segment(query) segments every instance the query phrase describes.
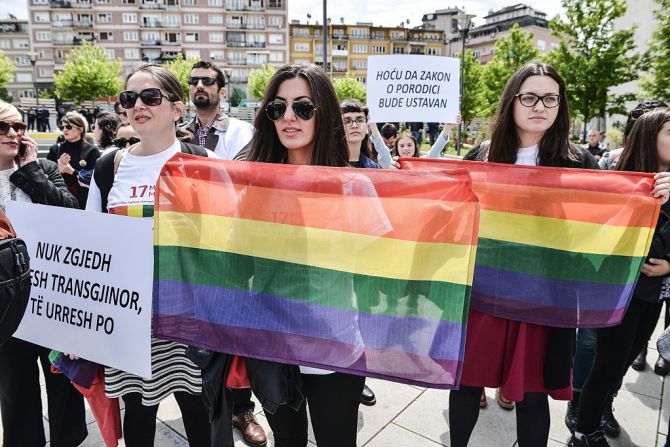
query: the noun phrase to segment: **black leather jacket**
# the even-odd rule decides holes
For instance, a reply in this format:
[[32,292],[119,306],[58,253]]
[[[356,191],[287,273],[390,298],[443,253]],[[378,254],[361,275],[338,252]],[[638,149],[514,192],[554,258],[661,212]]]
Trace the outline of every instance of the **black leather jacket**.
[[57,164],[51,161],[43,159],[40,159],[35,162],[29,163],[21,167],[10,176],[10,181],[15,185],[26,193],[31,199],[33,203],[70,208],[78,208],[79,204],[75,198],[69,191],[59,170]]

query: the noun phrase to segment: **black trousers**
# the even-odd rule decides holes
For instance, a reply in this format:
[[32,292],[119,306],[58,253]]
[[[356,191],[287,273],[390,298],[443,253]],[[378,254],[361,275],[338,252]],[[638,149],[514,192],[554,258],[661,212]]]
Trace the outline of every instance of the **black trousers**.
[[[142,405],[142,396],[138,393],[129,393],[122,396],[125,406],[125,412],[123,426],[124,441],[127,447],[153,447],[156,429],[156,418],[159,405],[147,406]],[[175,392],[174,396],[181,411],[185,430],[190,447],[210,447],[211,430],[205,405],[200,395],[195,395],[185,392]]]
[[255,403],[251,400],[252,396],[252,392],[250,388],[246,388],[242,389],[235,389],[231,390],[233,399],[233,414],[237,416],[248,411],[253,411],[255,407]]
[[54,447],[73,447],[82,443],[87,436],[83,395],[75,389],[64,375],[50,373],[50,364],[48,358],[50,350],[12,337],[4,345],[0,346],[0,411],[2,415],[3,437],[2,446],[7,447],[42,447],[46,443],[43,422],[41,394],[37,361],[40,361],[45,375],[45,381],[48,400],[48,412],[50,435],[50,445]]
[[588,434],[596,430],[600,422],[601,415],[609,397],[625,374],[628,368],[652,334],[661,311],[662,303],[650,303],[639,300],[633,299],[620,325],[612,327],[598,329],[596,335],[596,352],[591,372],[585,383],[581,393],[577,431]]
[[276,447],[306,447],[308,440],[308,424],[306,404],[308,404],[312,425],[318,447],[356,447],[358,416],[358,408],[360,404],[360,398],[365,381],[365,377],[339,373],[323,375],[302,374],[302,382],[303,390],[306,400],[297,412],[284,405],[279,407],[275,414],[265,413],[273,433]]

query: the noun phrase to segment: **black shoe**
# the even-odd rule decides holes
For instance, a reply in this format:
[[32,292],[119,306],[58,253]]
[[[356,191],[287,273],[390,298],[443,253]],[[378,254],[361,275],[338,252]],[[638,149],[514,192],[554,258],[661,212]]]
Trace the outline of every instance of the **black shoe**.
[[611,447],[605,438],[604,434],[600,429],[590,434],[586,435],[581,439],[579,439],[573,434],[568,444],[568,447]]
[[634,370],[639,371],[643,371],[646,367],[646,361],[647,349],[646,347],[641,350],[641,351],[635,359],[631,365]]
[[568,404],[565,419],[565,423],[570,432],[574,433],[577,422],[579,407],[578,403],[574,400],[568,401]]
[[654,370],[655,374],[662,376],[667,376],[670,372],[670,362],[668,362],[661,357],[659,355],[657,362],[655,363]]
[[364,385],[364,388],[361,395],[361,403],[364,405],[368,406],[372,406],[376,404],[376,398],[374,392],[366,385]]
[[620,425],[613,415],[613,406],[612,399],[610,399],[603,413],[601,420],[601,424],[600,428],[608,437],[615,438],[619,437],[620,433]]

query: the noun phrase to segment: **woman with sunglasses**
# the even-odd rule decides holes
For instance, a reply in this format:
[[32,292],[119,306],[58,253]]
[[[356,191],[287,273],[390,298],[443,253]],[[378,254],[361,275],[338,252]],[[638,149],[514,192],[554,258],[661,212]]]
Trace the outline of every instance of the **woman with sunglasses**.
[[[258,114],[255,121],[256,130],[248,157],[248,161],[343,167],[349,165],[350,156],[337,100],[332,84],[322,69],[311,65],[288,65],[279,69],[270,80],[261,108],[264,112]],[[277,364],[269,362],[258,362],[270,371],[276,371],[280,378],[275,382],[284,386],[279,394],[288,397],[273,413],[265,412],[274,435],[276,447],[303,447],[307,445],[307,403],[317,444],[321,447],[356,447],[358,409],[365,379],[363,377],[311,368]],[[295,395],[300,389],[293,386],[289,378],[299,376],[302,390],[296,405]],[[254,390],[263,403],[263,390]],[[306,400],[299,405],[302,394]],[[324,283],[330,279],[323,277]]]
[[136,144],[140,142],[140,139],[137,133],[131,125],[127,122],[121,122],[117,127],[115,135],[113,141],[115,147],[122,149]]
[[86,134],[88,127],[87,120],[80,114],[76,112],[67,112],[61,121],[64,142],[54,144],[50,149],[47,159],[58,163],[58,167],[70,192],[76,197],[81,209],[85,207],[88,195],[88,188],[80,182],[80,174],[85,175],[93,170],[95,163],[100,156],[100,152],[96,146],[86,141]]
[[[119,94],[120,103],[127,112],[130,123],[142,140],[127,148],[108,153],[97,163],[86,210],[147,217],[153,217],[154,194],[153,190],[163,165],[170,157],[184,148],[177,138],[177,127],[184,107],[183,91],[177,78],[168,70],[156,65],[143,64],[126,78],[124,91]],[[210,447],[210,426],[204,404],[201,397],[202,383],[200,371],[184,354],[185,346],[164,340],[152,339],[151,345],[152,367],[152,379],[147,379],[111,368],[105,368],[105,384],[107,395],[111,397],[122,397],[125,404],[125,413],[123,426],[125,445],[129,447],[148,447],[154,445],[157,412],[160,401],[173,394],[180,408],[189,443],[192,447]],[[109,190],[101,184],[101,175],[107,168],[111,171],[116,163],[117,167]],[[214,156],[201,147],[198,154]]]
[[109,152],[115,148],[114,139],[120,121],[116,115],[108,112],[104,112],[97,115],[97,116],[93,126],[93,133],[94,139],[102,151],[102,155]]
[[[43,447],[46,441],[43,424],[41,390],[37,361],[41,363],[47,394],[51,445],[77,446],[87,437],[83,397],[62,374],[50,374],[50,363],[48,359],[50,349],[11,337],[7,342],[0,346],[0,412],[2,416],[3,438],[0,445],[9,446]],[[0,101],[0,208],[4,209],[9,201],[16,201],[71,208],[78,208],[77,201],[68,190],[56,164],[47,160],[37,158],[37,143],[25,133],[26,127],[17,109],[4,101]]]

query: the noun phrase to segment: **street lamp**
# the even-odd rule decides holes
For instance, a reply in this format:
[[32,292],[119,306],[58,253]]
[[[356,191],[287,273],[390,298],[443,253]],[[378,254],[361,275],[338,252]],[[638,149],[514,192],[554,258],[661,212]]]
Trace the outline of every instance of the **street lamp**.
[[[466,40],[468,36],[474,15],[466,14],[465,10],[456,16],[458,22],[462,45],[461,54],[460,81],[460,90],[459,95],[461,105],[463,101],[464,83],[464,63],[466,47]],[[462,127],[463,125],[462,120],[458,123],[457,138],[457,155],[460,156],[462,147]]]
[[327,37],[328,29],[327,6],[327,0],[323,0],[323,69],[327,74],[327,60],[328,60],[327,56],[328,52],[327,49],[328,35]]
[[37,78],[35,65],[37,60],[38,54],[34,52],[33,52],[28,53],[28,54],[32,68],[33,73],[34,95],[37,102],[38,97],[37,86]]

